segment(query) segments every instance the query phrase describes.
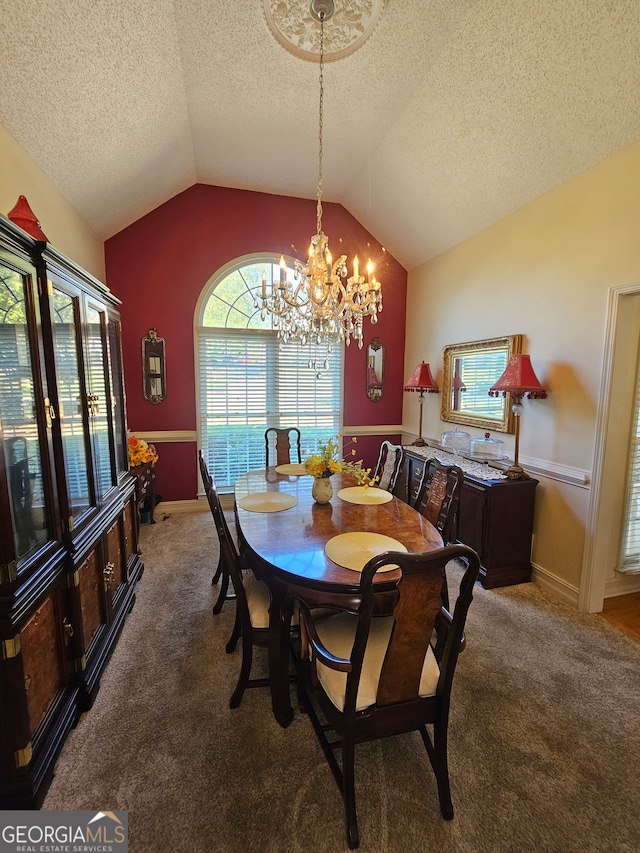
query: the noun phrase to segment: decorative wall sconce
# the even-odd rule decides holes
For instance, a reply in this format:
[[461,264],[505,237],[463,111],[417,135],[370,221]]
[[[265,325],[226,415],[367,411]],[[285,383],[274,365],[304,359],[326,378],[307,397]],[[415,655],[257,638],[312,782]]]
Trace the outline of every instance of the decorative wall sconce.
[[160,403],[166,398],[166,375],[165,352],[165,343],[163,338],[159,337],[155,328],[150,328],[146,337],[142,339],[143,390],[145,399],[155,406]]
[[367,348],[366,385],[367,397],[373,401],[379,401],[383,394],[384,350],[384,346],[380,342],[376,335]]

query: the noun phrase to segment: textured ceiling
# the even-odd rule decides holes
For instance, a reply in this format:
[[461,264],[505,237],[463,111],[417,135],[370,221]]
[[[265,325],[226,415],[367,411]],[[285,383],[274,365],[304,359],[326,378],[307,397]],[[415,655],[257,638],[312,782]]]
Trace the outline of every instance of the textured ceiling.
[[[388,0],[381,18],[358,51],[325,66],[324,199],[342,204],[409,269],[453,245],[640,137],[640,0]],[[0,121],[102,238],[107,238],[195,182],[316,198],[318,65],[289,54],[270,31],[260,0],[0,0]],[[372,0],[335,0],[353,16]],[[307,0],[271,0],[274,5],[307,8]]]

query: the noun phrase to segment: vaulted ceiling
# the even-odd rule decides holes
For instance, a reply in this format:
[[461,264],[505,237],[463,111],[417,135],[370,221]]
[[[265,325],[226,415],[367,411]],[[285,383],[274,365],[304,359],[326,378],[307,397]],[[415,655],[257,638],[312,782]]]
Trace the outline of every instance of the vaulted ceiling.
[[[335,0],[342,21],[357,30],[359,16],[376,4],[384,8],[377,24],[358,50],[325,66],[323,199],[341,203],[409,270],[640,138],[640,0]],[[272,10],[292,21],[309,13],[307,0],[0,0],[3,45],[0,51],[0,121],[103,240],[196,182],[315,198],[318,162],[318,64],[293,55],[276,40],[267,20]],[[327,23],[327,47],[337,36]]]

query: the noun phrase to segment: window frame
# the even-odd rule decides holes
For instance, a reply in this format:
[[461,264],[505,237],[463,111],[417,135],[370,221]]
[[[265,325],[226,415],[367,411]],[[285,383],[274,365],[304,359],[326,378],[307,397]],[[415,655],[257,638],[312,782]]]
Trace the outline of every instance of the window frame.
[[[235,258],[218,269],[206,282],[198,298],[194,312],[194,347],[196,414],[196,423],[198,446],[204,449],[204,439],[201,385],[201,335],[216,328],[224,328],[204,324],[204,315],[210,299],[219,285],[235,271],[251,265],[260,264],[278,266],[281,255],[269,252],[257,252],[243,255]],[[337,341],[332,344],[332,349],[339,349],[340,355],[338,401],[333,434],[342,434],[343,428],[345,344]],[[278,333],[273,329],[247,329],[250,335],[267,335],[275,337]],[[303,454],[305,453],[304,440],[304,425],[288,422],[285,426],[300,426],[303,437]],[[221,485],[220,492],[229,492],[233,490],[233,484]],[[313,442],[306,452],[315,452],[317,442]],[[292,268],[294,259],[285,256],[288,266]],[[198,478],[198,495],[203,494],[203,488]],[[279,426],[279,423],[271,424],[273,419],[269,419],[266,426]],[[230,326],[230,330],[243,331],[235,326]],[[318,355],[323,351],[320,347]]]

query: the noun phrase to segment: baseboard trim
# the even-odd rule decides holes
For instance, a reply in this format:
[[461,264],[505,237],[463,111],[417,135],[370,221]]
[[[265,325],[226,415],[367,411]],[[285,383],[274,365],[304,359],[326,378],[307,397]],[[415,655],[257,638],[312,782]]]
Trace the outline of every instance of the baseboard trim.
[[155,507],[155,513],[156,521],[163,513],[167,514],[186,513],[190,512],[207,511],[209,508],[206,499],[200,500],[194,500],[170,501],[162,501]]
[[579,589],[570,584],[548,571],[532,562],[533,576],[532,580],[543,588],[572,606],[573,608],[578,609],[579,603]]
[[606,579],[604,597],[605,599],[615,597],[640,591],[640,578],[638,573],[627,575],[616,573],[616,578]]

